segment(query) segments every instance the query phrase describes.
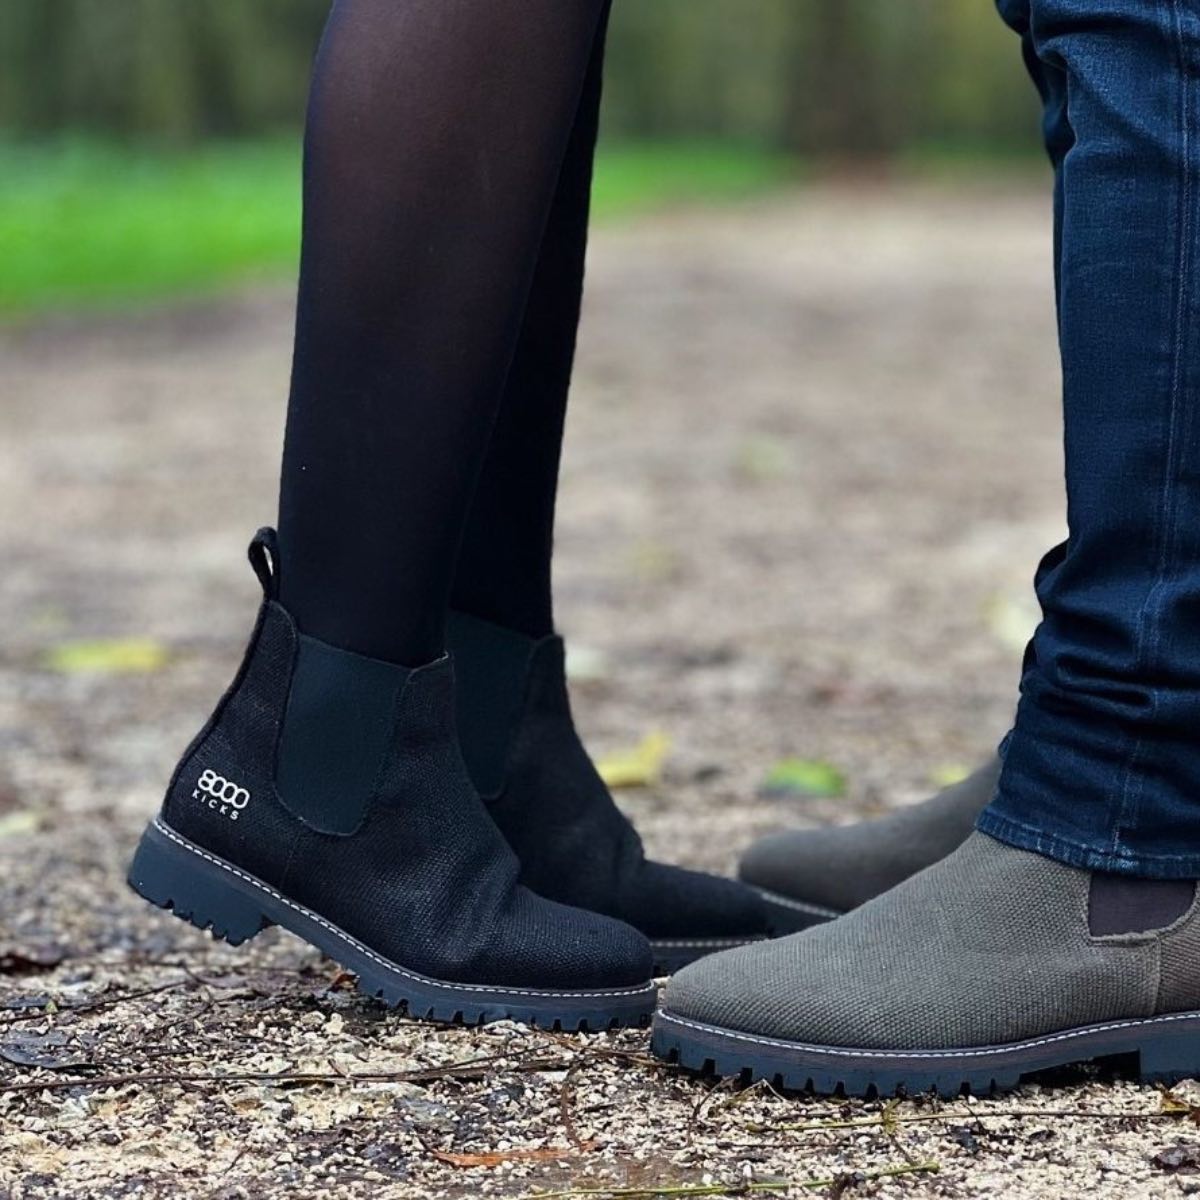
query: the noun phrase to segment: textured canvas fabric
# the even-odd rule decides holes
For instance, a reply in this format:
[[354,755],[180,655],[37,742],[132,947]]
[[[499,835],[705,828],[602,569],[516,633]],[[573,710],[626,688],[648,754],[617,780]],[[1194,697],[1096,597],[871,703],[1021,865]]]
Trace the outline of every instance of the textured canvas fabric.
[[975,833],[949,857],[840,919],[781,940],[723,952],[688,967],[671,979],[663,1006],[676,1015],[758,1035],[821,1045],[875,1049],[939,1049],[1001,1044],[1090,1023],[1200,1008],[1200,923],[1195,904],[1168,929],[1133,935],[1092,937],[1087,914],[1090,873]]
[[[521,862],[521,880],[536,893],[626,920],[653,938],[756,937],[766,933],[766,915],[758,895],[735,881],[648,860],[637,832],[615,803],[581,742],[573,721],[567,692],[564,644],[557,635],[535,640],[461,615],[450,624],[450,644],[463,685],[459,705],[465,754],[474,778],[500,784],[488,803],[489,811]],[[505,698],[500,710],[508,714],[512,695],[521,698],[508,742],[497,741],[487,699],[491,694]]]
[[1158,985],[1156,1011],[1163,1013],[1187,1011],[1200,1007],[1200,918],[1197,914],[1197,904],[1194,899],[1192,909],[1164,932],[1159,939]]
[[[276,787],[276,752],[299,643],[296,627],[284,608],[272,600],[264,605],[243,669],[206,728],[184,756],[164,803],[164,821],[186,838],[252,874],[403,966],[441,980],[551,988],[615,987],[645,982],[653,963],[648,943],[637,931],[612,919],[546,901],[518,884],[519,863],[475,793],[459,752],[455,728],[452,667],[448,659],[408,672],[389,716],[392,733],[355,833],[321,832],[295,813]],[[238,810],[212,803],[200,780],[214,777],[247,794]],[[351,672],[342,672],[342,687],[352,687]]]
[[759,887],[840,913],[855,908],[951,853],[970,835],[981,812],[993,797],[1001,766],[998,758],[926,801],[891,812],[882,817],[850,825],[789,831],[759,839],[742,857],[739,872],[742,879]]

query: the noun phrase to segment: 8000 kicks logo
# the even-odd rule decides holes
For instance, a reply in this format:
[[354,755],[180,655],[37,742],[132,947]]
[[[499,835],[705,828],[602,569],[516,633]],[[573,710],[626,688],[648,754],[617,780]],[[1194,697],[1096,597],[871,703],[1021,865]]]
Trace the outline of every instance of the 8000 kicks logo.
[[247,789],[207,768],[200,777],[193,792],[193,797],[232,820],[236,820],[249,803],[250,794]]

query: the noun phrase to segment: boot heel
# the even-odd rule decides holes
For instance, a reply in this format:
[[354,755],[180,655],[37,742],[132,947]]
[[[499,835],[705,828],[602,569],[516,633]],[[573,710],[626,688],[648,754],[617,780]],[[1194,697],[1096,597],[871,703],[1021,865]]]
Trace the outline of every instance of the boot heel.
[[1173,1023],[1165,1023],[1148,1036],[1139,1049],[1139,1075],[1142,1081],[1172,1083],[1182,1079],[1200,1077],[1200,1014],[1190,1017],[1184,1017]]
[[273,923],[250,898],[221,878],[220,870],[167,838],[152,823],[143,834],[128,873],[128,883],[135,892],[156,906],[172,910],[175,915],[233,945],[239,945]]

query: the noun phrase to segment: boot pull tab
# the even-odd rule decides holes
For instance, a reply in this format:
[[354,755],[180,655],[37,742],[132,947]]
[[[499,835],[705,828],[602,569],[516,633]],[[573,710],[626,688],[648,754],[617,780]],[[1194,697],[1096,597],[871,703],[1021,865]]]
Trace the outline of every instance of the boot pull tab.
[[249,561],[261,585],[266,599],[275,601],[279,595],[279,566],[278,535],[272,527],[262,527],[256,533],[249,544],[248,553]]

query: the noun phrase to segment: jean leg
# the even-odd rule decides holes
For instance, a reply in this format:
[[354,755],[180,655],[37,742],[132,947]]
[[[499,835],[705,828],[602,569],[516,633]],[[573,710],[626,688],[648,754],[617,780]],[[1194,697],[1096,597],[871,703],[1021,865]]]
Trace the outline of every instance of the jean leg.
[[1042,133],[1044,145],[1054,171],[1054,241],[1053,264],[1057,301],[1060,296],[1062,208],[1062,164],[1074,141],[1074,133],[1068,116],[1066,72],[1057,63],[1043,60],[1038,54],[1032,30],[1031,0],[997,0],[997,7],[1003,19],[1020,36],[1023,61],[1043,103]]
[[1016,723],[1009,738],[997,797],[979,827],[1005,841],[1085,867],[1159,877],[1200,877],[1200,450],[1195,419],[1200,375],[1200,303],[1195,278],[1200,237],[1200,9],[1181,0],[1003,0],[1006,17],[1024,9],[1030,48],[1060,85],[1061,122],[1067,131],[1060,168],[1059,332],[1063,364],[1068,540],[1044,562],[1037,585],[1043,616],[1027,656]]

